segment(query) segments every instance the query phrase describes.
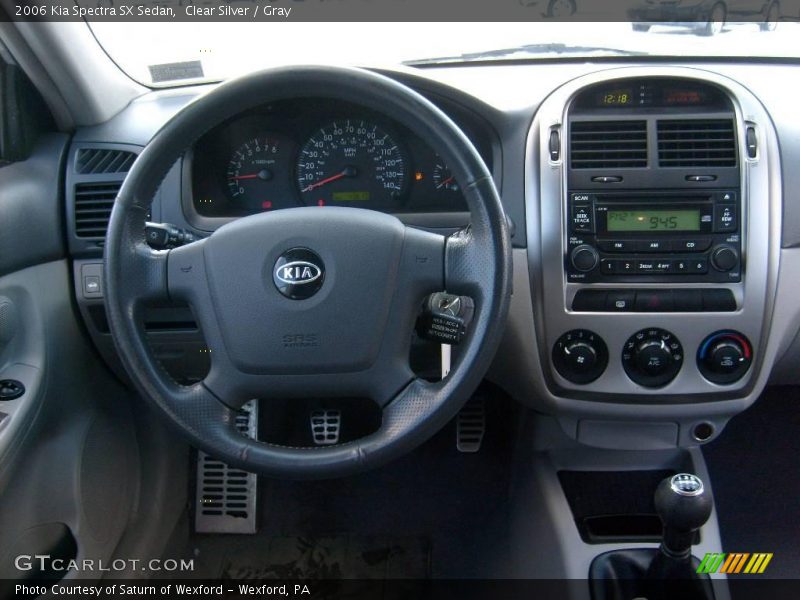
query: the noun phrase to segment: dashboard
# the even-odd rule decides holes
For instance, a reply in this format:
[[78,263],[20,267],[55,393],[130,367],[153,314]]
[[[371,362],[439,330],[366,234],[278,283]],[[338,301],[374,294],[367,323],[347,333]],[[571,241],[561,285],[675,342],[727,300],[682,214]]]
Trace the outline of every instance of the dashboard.
[[[437,104],[466,134],[487,163],[513,227],[514,293],[503,342],[488,377],[520,402],[556,418],[567,435],[594,446],[651,448],[693,445],[713,440],[731,416],[749,407],[769,382],[800,383],[800,306],[796,301],[800,276],[800,172],[800,128],[792,99],[800,93],[800,68],[794,65],[736,63],[712,64],[583,63],[566,61],[554,63],[455,66],[386,72]],[[169,171],[153,203],[151,218],[204,237],[224,224],[247,215],[302,206],[356,206],[391,213],[407,223],[447,231],[468,223],[464,198],[438,155],[402,124],[354,105],[310,98],[255,108],[206,133]],[[104,185],[111,202],[126,173],[81,172],[83,155],[100,152],[138,153],[166,120],[207,87],[148,93],[110,121],[77,131],[68,158],[66,212],[79,308],[100,351],[112,365],[115,351],[102,316],[102,289],[87,290],[86,281],[102,272],[102,229],[81,222],[84,189],[93,203]],[[186,370],[200,372],[207,357],[189,309],[167,306],[145,318],[154,349]]]
[[[381,115],[347,103],[307,98],[262,107],[222,124],[199,140],[185,160],[184,207],[187,218],[201,229],[207,229],[219,221],[260,213],[302,206],[350,206],[397,214],[465,213],[467,209],[463,194],[445,162],[430,148],[404,126]],[[490,141],[462,112],[456,116],[491,169],[492,157]]]

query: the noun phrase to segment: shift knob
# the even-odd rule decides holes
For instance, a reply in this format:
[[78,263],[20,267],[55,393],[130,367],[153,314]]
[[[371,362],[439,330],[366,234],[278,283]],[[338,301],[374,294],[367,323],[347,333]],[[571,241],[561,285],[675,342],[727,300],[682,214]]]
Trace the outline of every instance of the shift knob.
[[663,541],[661,547],[662,552],[673,558],[689,558],[696,531],[706,523],[712,511],[713,499],[700,478],[692,474],[681,473],[665,479],[659,485],[655,494],[655,506],[663,524]]

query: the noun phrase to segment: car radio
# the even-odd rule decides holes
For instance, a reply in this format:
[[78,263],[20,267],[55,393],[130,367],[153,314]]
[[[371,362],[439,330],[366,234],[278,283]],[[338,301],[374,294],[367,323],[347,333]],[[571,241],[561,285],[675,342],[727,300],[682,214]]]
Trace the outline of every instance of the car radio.
[[742,270],[740,214],[740,194],[738,190],[728,189],[711,191],[679,193],[657,192],[587,193],[572,191],[568,195],[565,267],[568,281],[576,283],[652,282],[721,283],[740,282]]

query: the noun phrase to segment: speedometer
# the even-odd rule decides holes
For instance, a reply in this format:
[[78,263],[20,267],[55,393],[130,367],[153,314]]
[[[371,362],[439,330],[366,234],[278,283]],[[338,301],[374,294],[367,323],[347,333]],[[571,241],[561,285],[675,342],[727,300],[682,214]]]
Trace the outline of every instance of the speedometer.
[[318,130],[301,148],[297,164],[297,182],[301,197],[306,204],[322,206],[331,205],[360,207],[390,210],[400,208],[400,202],[407,183],[407,162],[399,145],[388,133],[376,125],[365,120],[343,119],[331,123]]

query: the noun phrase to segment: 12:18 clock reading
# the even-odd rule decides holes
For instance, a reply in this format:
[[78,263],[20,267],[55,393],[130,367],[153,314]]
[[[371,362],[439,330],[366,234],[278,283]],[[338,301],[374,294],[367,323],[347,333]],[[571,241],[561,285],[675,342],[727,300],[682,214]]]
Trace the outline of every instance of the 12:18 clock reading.
[[609,210],[607,216],[607,231],[612,232],[665,231],[700,231],[700,210]]

